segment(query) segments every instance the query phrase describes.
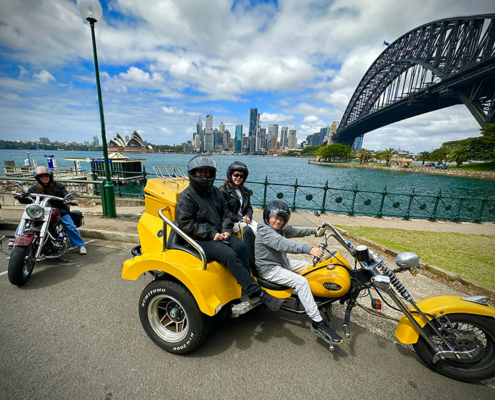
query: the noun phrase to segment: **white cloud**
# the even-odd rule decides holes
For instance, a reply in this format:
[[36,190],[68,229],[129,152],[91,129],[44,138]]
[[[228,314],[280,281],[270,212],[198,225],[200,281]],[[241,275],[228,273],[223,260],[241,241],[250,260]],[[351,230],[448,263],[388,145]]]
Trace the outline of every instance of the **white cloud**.
[[161,127],[160,129],[162,133],[166,136],[171,136],[173,135],[173,131],[172,131],[166,127]]
[[295,117],[290,115],[276,114],[266,113],[262,113],[260,117],[260,121],[266,123],[279,123],[287,121],[291,121],[295,120]]
[[50,82],[51,81],[56,81],[56,80],[48,71],[44,70],[41,71],[41,72],[37,74],[33,74],[33,79],[34,79],[43,84],[46,84]]
[[177,108],[173,106],[167,107],[168,106],[163,106],[162,109],[166,114],[174,114],[181,115],[186,114],[184,110],[182,109],[177,109]]

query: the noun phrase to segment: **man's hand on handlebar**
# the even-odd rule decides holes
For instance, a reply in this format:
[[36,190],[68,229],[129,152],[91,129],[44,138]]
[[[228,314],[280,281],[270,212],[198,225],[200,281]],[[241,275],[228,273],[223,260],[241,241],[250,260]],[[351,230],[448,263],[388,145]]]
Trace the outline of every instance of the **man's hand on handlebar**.
[[324,252],[323,250],[319,248],[313,247],[310,252],[310,254],[318,258],[322,258],[324,256]]

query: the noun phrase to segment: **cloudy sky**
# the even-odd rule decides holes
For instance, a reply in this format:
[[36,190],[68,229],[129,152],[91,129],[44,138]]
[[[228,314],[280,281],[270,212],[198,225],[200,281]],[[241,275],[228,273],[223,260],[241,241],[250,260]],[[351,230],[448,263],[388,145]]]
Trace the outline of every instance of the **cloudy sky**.
[[[215,127],[222,121],[232,133],[234,125],[242,124],[247,131],[250,108],[256,107],[261,114],[262,128],[274,123],[296,129],[299,141],[333,121],[339,121],[355,88],[368,68],[384,49],[383,41],[391,42],[415,27],[442,18],[495,12],[494,0],[279,0],[102,0],[103,17],[95,26],[103,94],[107,139],[119,133],[123,136],[137,130],[146,141],[155,144],[178,144],[191,139],[198,119],[213,113]],[[0,2],[0,140],[37,140],[43,135],[53,140],[82,142],[101,135],[89,24],[79,14],[75,0],[9,0]],[[376,150],[392,147],[417,152],[437,148],[442,142],[478,135],[479,126],[464,106],[457,106],[397,123],[366,134],[363,147]]]

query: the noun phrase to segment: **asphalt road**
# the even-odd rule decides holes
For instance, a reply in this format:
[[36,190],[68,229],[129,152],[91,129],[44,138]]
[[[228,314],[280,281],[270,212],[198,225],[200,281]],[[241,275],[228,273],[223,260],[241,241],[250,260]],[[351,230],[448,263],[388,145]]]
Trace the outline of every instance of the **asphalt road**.
[[[96,240],[88,245],[88,255],[71,254],[67,257],[76,262],[68,264],[58,261],[40,264],[34,271],[30,281],[22,289],[9,284],[6,273],[0,276],[0,399],[166,399],[387,399],[486,399],[494,397],[494,390],[482,384],[466,384],[442,376],[426,368],[412,351],[351,323],[351,337],[333,352],[329,352],[327,344],[310,332],[308,317],[282,311],[274,313],[266,309],[256,309],[240,318],[217,321],[211,334],[199,349],[188,356],[175,356],[164,352],[150,341],[141,327],[138,315],[138,297],[149,280],[149,276],[141,277],[135,282],[122,280],[120,276],[122,262],[128,257],[132,244]],[[0,275],[7,270],[7,260],[0,256]],[[333,318],[340,331],[342,321]]]

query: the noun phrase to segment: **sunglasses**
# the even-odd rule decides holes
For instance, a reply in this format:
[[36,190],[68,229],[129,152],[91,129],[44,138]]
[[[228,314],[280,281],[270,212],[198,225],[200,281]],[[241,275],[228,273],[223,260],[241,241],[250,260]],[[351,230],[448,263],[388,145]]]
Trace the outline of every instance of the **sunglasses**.
[[48,174],[42,174],[38,175],[40,178],[45,178],[51,176]]
[[231,175],[234,177],[237,178],[244,178],[244,175],[242,174],[235,173]]

